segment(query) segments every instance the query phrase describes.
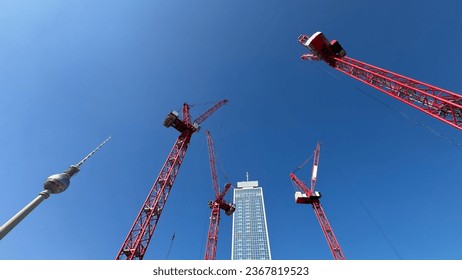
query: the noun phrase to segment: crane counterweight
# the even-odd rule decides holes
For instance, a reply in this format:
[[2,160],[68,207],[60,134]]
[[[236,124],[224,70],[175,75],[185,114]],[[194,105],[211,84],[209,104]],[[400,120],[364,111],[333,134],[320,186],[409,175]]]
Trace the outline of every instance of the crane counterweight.
[[298,204],[311,204],[315,201],[319,201],[319,200],[322,196],[320,192],[316,191],[312,192],[310,196],[307,196],[306,194],[299,191],[295,192],[295,202]]
[[178,120],[178,116],[179,116],[178,112],[174,111],[171,111],[167,116],[164,121],[164,126],[166,126],[168,128],[176,121]]

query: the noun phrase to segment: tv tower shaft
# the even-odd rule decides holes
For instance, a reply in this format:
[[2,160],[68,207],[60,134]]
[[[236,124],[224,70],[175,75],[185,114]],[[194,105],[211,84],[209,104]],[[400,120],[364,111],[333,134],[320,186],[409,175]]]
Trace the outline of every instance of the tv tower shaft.
[[99,149],[112,137],[110,136],[76,165],[71,165],[67,170],[62,173],[52,175],[48,177],[44,184],[44,190],[38,194],[38,196],[34,199],[3,225],[0,228],[0,241],[4,237],[31,212],[43,201],[48,198],[51,194],[55,194],[60,193],[66,190],[70,183],[70,178],[80,171],[80,166]]

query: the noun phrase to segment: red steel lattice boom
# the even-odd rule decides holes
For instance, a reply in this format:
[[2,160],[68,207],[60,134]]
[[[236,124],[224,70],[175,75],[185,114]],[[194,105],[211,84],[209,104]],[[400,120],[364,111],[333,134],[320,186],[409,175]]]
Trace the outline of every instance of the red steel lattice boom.
[[303,204],[311,204],[314,210],[331,252],[335,260],[344,260],[345,257],[339,244],[336,238],[332,228],[329,222],[322,206],[320,202],[321,193],[314,190],[316,182],[318,166],[319,162],[320,150],[320,144],[318,141],[314,154],[311,183],[311,190],[293,173],[290,174],[290,177],[293,182],[302,192],[295,192],[295,199],[296,203]]
[[306,35],[300,35],[298,39],[300,43],[309,49],[312,53],[301,55],[302,60],[323,60],[335,69],[391,96],[417,109],[426,113],[435,118],[452,126],[462,130],[462,95],[457,94],[404,76],[357,60],[346,56],[346,52],[336,40],[329,42],[321,32],[317,32],[310,37]]
[[212,177],[212,184],[214,189],[215,197],[215,201],[209,201],[209,206],[212,210],[210,218],[210,222],[206,245],[205,260],[215,260],[216,256],[216,252],[218,239],[218,233],[220,218],[220,210],[224,210],[227,215],[231,215],[235,212],[235,207],[232,203],[228,203],[223,199],[229,189],[231,188],[231,184],[229,183],[226,184],[222,192],[220,193],[218,182],[216,167],[215,154],[213,146],[213,141],[210,132],[206,131],[210,165]]
[[168,127],[172,126],[180,132],[180,134],[176,141],[147,197],[140,210],[130,230],[117,255],[115,260],[120,260],[124,259],[129,260],[137,259],[141,260],[143,259],[152,236],[154,232],[170,192],[182,163],[190,142],[191,136],[200,129],[200,124],[220,107],[228,102],[228,100],[221,100],[195,120],[193,123],[190,122],[189,105],[185,103],[182,109],[183,120],[179,119],[177,111],[172,111],[166,118],[164,122],[164,126]]

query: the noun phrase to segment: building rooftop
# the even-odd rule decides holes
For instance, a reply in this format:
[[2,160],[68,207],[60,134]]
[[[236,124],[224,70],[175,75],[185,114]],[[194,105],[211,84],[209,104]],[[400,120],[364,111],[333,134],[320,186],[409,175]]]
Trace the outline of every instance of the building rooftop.
[[258,185],[258,181],[245,181],[241,182],[237,182],[237,188],[252,188],[260,186]]

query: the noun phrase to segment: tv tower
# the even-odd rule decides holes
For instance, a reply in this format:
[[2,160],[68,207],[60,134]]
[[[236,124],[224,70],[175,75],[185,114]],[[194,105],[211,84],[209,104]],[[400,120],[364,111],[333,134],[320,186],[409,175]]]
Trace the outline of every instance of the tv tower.
[[48,198],[52,194],[57,194],[62,192],[66,190],[70,184],[70,178],[80,171],[80,166],[98,150],[112,137],[110,136],[105,140],[101,144],[78,163],[70,166],[67,170],[62,173],[55,174],[48,177],[44,184],[44,190],[38,194],[38,196],[34,199],[3,225],[0,228],[0,241],[5,236],[20,222],[31,212],[44,200]]

